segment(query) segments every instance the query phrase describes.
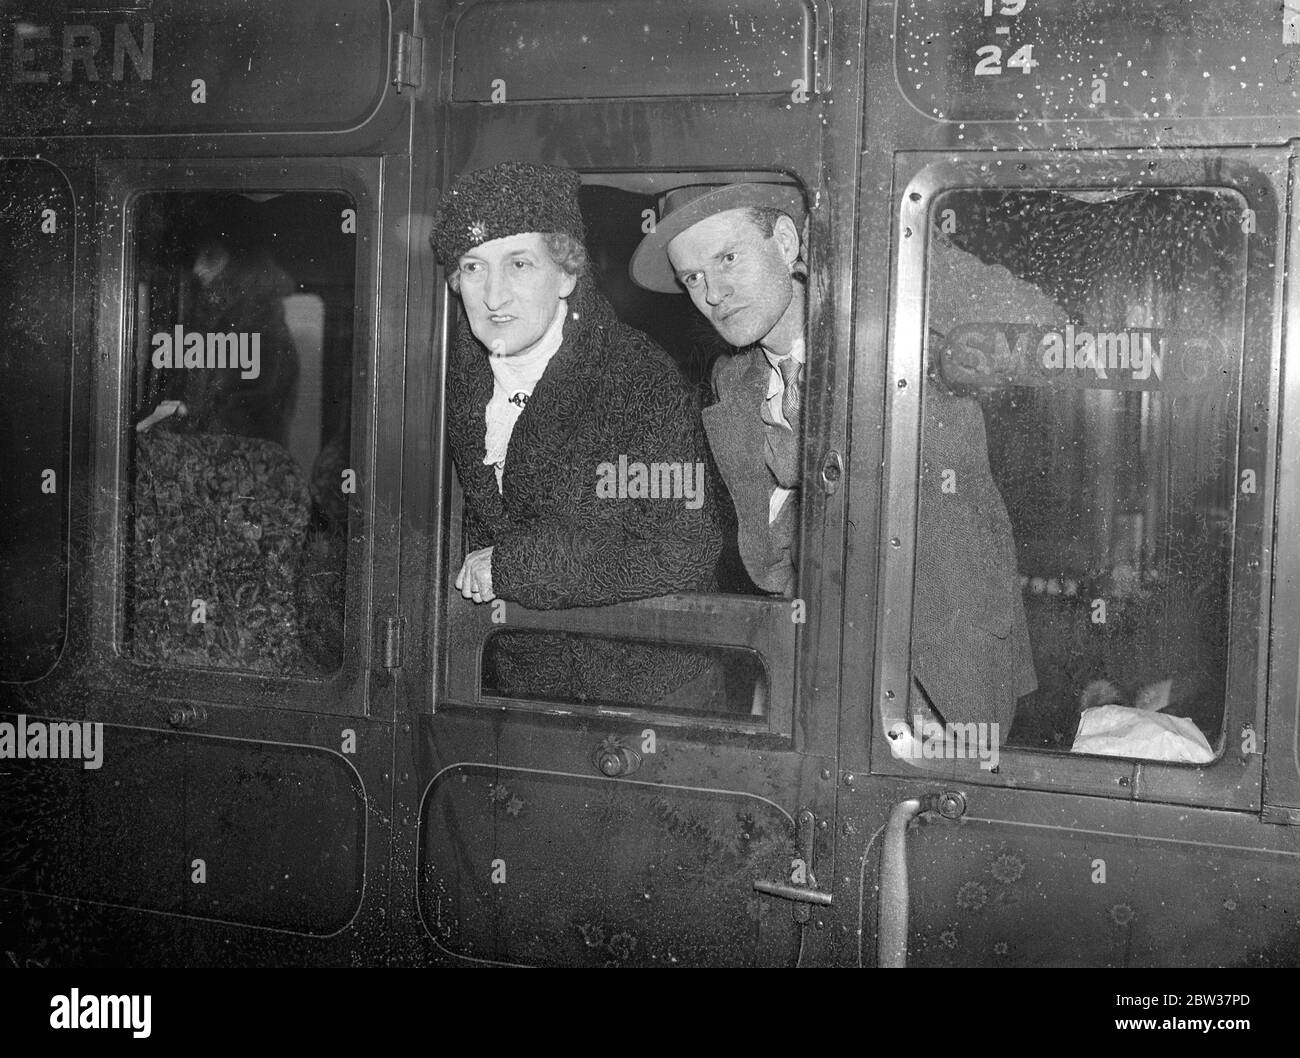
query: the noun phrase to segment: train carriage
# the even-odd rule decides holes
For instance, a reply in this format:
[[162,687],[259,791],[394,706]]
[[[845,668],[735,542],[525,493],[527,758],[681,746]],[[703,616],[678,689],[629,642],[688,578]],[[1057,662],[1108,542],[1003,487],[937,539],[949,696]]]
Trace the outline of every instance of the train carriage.
[[[375,0],[11,3],[0,5],[0,351],[7,397],[0,651],[0,948],[14,965],[1280,966],[1300,963],[1300,576],[1295,371],[1288,374],[1300,21],[1273,2],[1207,3],[1037,0]],[[763,594],[725,552],[717,590],[564,610],[470,603],[453,587],[466,547],[466,503],[448,453],[447,363],[458,307],[428,244],[434,210],[456,175],[513,159],[576,170],[594,277],[622,319],[658,341],[706,402],[717,338],[686,297],[634,286],[628,263],[672,188],[742,182],[777,185],[804,203],[808,309],[799,566],[790,596]],[[919,591],[941,525],[970,520],[969,489],[984,456],[1014,538],[1015,579],[1001,586],[1024,612],[1035,680],[1001,726],[973,722],[935,737],[920,687],[937,681],[932,656],[972,621],[1000,640],[1016,632],[969,605],[961,578]],[[663,644],[703,654],[724,674],[724,705],[641,703],[631,669],[622,694],[511,694],[498,659],[528,636],[557,652]],[[975,655],[944,691],[979,713],[991,656]]]

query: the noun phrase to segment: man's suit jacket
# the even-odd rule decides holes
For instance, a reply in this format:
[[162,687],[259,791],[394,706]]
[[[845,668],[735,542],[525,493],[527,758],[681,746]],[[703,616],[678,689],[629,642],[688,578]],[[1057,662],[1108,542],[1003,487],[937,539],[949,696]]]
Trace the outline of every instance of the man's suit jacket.
[[785,504],[774,523],[769,525],[769,502],[776,482],[764,458],[767,425],[760,419],[760,407],[765,398],[770,366],[760,348],[754,347],[744,353],[720,356],[713,370],[713,383],[718,402],[703,409],[702,419],[715,462],[731,496],[736,511],[739,554],[750,577],[761,590],[786,595],[793,593],[799,493],[795,492]]
[[[934,380],[926,390],[912,632],[912,672],[937,712],[946,722],[998,722],[1004,739],[1010,728],[1017,698],[1037,688],[1020,590],[1011,522],[989,467],[983,413],[974,399],[955,395]],[[720,358],[712,374],[718,402],[703,410],[703,421],[715,461],[731,495],[737,514],[739,551],[752,580],[765,591],[793,593],[799,493],[793,496],[771,528],[768,523],[769,501],[775,481],[764,459],[765,426],[759,417],[770,367],[760,348]],[[954,491],[944,491],[945,470],[954,471],[947,479]]]
[[927,383],[922,430],[922,469],[919,491],[915,584],[912,619],[912,673],[945,722],[998,722],[1003,740],[1010,731],[1017,698],[1033,691],[1037,685],[1018,575],[1012,524],[990,469],[983,411],[974,399],[953,394],[938,381]]

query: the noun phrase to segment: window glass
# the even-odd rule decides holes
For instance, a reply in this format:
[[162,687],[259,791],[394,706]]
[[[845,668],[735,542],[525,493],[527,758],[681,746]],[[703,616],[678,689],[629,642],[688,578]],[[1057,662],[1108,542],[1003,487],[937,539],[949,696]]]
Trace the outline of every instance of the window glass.
[[[1172,123],[1209,118],[1222,121],[1295,113],[1300,97],[1295,76],[1297,24],[1292,5],[1277,6],[1276,0],[1235,0],[1230,4],[1195,3],[1184,0],[1142,0],[1142,18],[1133,18],[1134,5],[1127,0],[934,0],[895,4],[894,67],[899,88],[911,105],[930,119],[954,123],[994,121],[1025,123],[1044,121],[1085,122],[1118,118]],[[1258,71],[1254,77],[1236,76],[1245,71]]]
[[1120,191],[956,190],[935,201],[928,262],[926,367],[912,644],[912,733],[922,741],[964,723],[997,724],[999,741],[1078,752],[1200,763],[1211,759],[1224,722],[1238,396],[1246,260],[1240,195],[1218,189],[1146,189]]
[[50,166],[33,162],[0,162],[0,370],[6,407],[0,422],[5,470],[4,500],[6,513],[0,524],[0,680],[31,680],[42,676],[54,666],[64,642],[67,589],[66,545],[69,484],[67,479],[73,303],[72,272],[75,221],[71,190],[62,176]]
[[352,202],[346,194],[319,192],[260,194],[161,192],[139,196],[134,213],[131,505],[124,650],[138,662],[315,676],[339,669],[342,655],[349,505],[356,486],[349,448],[356,254]]
[[362,124],[382,100],[388,78],[392,4],[385,0],[316,0],[305,6],[273,0],[206,0],[202,3],[105,0],[101,3],[6,0],[0,38],[6,70],[0,81],[0,109],[8,129],[29,136],[249,133],[282,130],[343,130]]
[[595,10],[568,0],[508,0],[467,8],[454,23],[452,94],[454,101],[494,101],[493,73],[509,70],[509,100],[628,98],[786,93],[794,79],[811,84],[811,47],[816,34],[812,9],[800,0],[727,0],[726,4],[698,2],[687,5],[670,0],[623,0],[619,19],[594,18]]

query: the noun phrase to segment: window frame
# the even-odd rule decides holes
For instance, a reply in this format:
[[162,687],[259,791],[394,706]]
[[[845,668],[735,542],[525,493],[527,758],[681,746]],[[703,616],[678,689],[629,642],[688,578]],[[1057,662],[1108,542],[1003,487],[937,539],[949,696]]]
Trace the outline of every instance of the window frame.
[[[1264,789],[1264,819],[1282,823],[1300,825],[1300,623],[1281,619],[1273,634],[1269,673],[1268,733],[1272,747],[1265,758]],[[1286,474],[1282,468],[1300,466],[1300,419],[1293,410],[1300,407],[1300,329],[1286,327],[1284,363],[1289,365],[1281,381],[1283,408],[1289,410],[1290,425],[1281,438],[1277,477],[1268,480],[1277,490],[1276,540],[1280,543],[1300,539],[1300,475]],[[1274,608],[1283,615],[1300,613],[1300,550],[1291,545],[1275,548]],[[1288,283],[1281,310],[1291,319],[1300,318],[1300,284],[1293,275]],[[1288,225],[1291,252],[1300,244],[1300,212],[1292,212]],[[1293,187],[1300,168],[1300,159],[1288,159]]]
[[[1013,159],[982,151],[942,160],[920,153],[900,153],[895,160],[897,236],[892,270],[895,280],[886,383],[886,456],[879,573],[880,593],[871,749],[872,772],[882,774],[941,777],[984,785],[1067,790],[1108,797],[1251,810],[1260,808],[1270,599],[1273,499],[1267,488],[1275,479],[1280,328],[1274,322],[1280,307],[1281,256],[1279,204],[1285,199],[1287,174],[1285,151],[1187,148],[1174,159],[1155,151],[1017,152]],[[1247,236],[1243,282],[1243,323],[1236,437],[1230,440],[1238,470],[1255,467],[1262,492],[1249,500],[1234,492],[1227,686],[1223,722],[1223,752],[1203,766],[1003,745],[996,771],[980,770],[978,761],[895,759],[885,732],[910,694],[910,642],[917,501],[927,265],[934,201],[951,190],[1095,190],[1102,187],[1221,188],[1238,192],[1255,212],[1255,231]],[[1239,736],[1247,725],[1255,730],[1256,753],[1239,753]]]
[[[453,583],[462,551],[463,495],[450,461],[441,406],[433,421],[444,478],[442,552],[438,557],[443,582],[438,596],[440,661],[430,696],[436,710],[445,703],[531,714],[575,715],[642,719],[657,726],[702,728],[794,740],[802,683],[811,661],[808,623],[793,621],[792,603],[802,599],[808,620],[820,590],[820,559],[811,554],[812,546],[823,543],[822,525],[827,515],[828,493],[820,488],[819,461],[831,426],[832,410],[825,401],[813,400],[832,371],[825,359],[809,356],[805,377],[804,480],[800,522],[799,594],[792,598],[712,592],[680,593],[599,607],[534,610],[506,601],[506,622],[497,624],[491,620],[491,608],[461,598]],[[481,693],[483,647],[493,633],[524,630],[596,634],[592,638],[626,638],[668,645],[696,645],[752,651],[768,679],[768,712],[762,717],[658,711],[652,707],[603,705],[498,697]],[[723,169],[679,171],[630,170],[604,171],[585,167],[579,170],[584,186],[607,185],[648,195],[692,183],[795,182],[810,203],[806,256],[809,267],[805,329],[806,348],[815,350],[821,316],[816,272],[825,255],[816,251],[819,230],[816,201],[809,187],[792,174],[777,170],[730,172]],[[448,291],[434,317],[435,354],[442,364],[440,391],[445,399],[446,355],[454,328],[456,297]],[[671,639],[655,636],[655,628],[670,620],[677,626]],[[440,290],[447,290],[444,271],[438,266],[435,280]],[[683,311],[696,312],[683,290]]]
[[[375,442],[373,416],[377,372],[378,278],[373,249],[379,236],[380,158],[290,159],[226,159],[108,162],[100,164],[97,213],[100,223],[98,291],[95,307],[97,362],[93,414],[98,441],[92,461],[92,494],[106,500],[91,507],[91,568],[97,572],[90,598],[91,684],[146,699],[159,697],[347,716],[369,716],[372,706],[369,672],[373,603],[370,586],[374,554]],[[135,205],[141,195],[166,192],[339,193],[349,195],[356,213],[350,460],[357,473],[357,496],[350,507],[344,612],[344,647],[341,668],[327,676],[278,675],[186,666],[165,666],[137,661],[122,650],[125,627],[126,554],[128,546],[131,368],[135,350]]]

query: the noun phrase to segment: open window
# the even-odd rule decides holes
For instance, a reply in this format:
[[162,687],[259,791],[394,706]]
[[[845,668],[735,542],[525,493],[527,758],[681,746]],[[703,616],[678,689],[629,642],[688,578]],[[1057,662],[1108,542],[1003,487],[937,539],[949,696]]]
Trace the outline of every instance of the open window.
[[[900,377],[909,330],[919,343],[918,392],[892,401],[891,537],[885,564],[888,588],[910,593],[910,629],[886,621],[882,727],[895,756],[917,760],[977,754],[961,742],[1071,754],[1073,775],[1082,761],[1141,761],[1154,782],[1162,765],[1193,770],[1242,753],[1238,736],[1255,721],[1258,639],[1266,600],[1255,576],[1264,538],[1259,498],[1268,467],[1266,431],[1242,426],[1243,401],[1265,407],[1271,314],[1266,284],[1269,201],[1220,173],[1218,181],[1149,182],[1141,177],[1086,186],[961,186],[956,173],[928,198],[924,244],[904,247],[905,271],[924,291],[922,319],[899,319]],[[914,492],[899,487],[908,466],[917,468]],[[1190,788],[1197,780],[1173,778],[1168,788]],[[912,271],[923,248],[924,279]],[[998,756],[980,748],[988,768]]]
[[[603,606],[540,610],[500,600],[489,606],[465,601],[453,586],[466,554],[466,507],[459,480],[451,472],[446,588],[445,696],[453,701],[546,710],[601,710],[775,732],[788,734],[792,724],[797,641],[804,617],[800,600],[761,593],[748,575],[737,544],[736,518],[729,491],[704,445],[705,475],[722,522],[723,551],[715,570],[713,591],[672,594]],[[718,357],[735,356],[685,294],[650,293],[631,282],[627,267],[663,192],[679,186],[750,181],[789,182],[776,173],[691,173],[602,173],[585,175],[581,199],[594,282],[624,323],[647,334],[667,351],[701,405],[713,404],[712,370]],[[445,334],[467,325],[457,297],[451,296]],[[801,506],[805,526],[822,500],[820,493]],[[805,421],[805,465],[809,440],[818,426]],[[808,589],[805,561],[796,595]],[[523,659],[530,681],[515,678]],[[804,496],[817,492],[805,483]]]

